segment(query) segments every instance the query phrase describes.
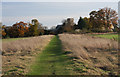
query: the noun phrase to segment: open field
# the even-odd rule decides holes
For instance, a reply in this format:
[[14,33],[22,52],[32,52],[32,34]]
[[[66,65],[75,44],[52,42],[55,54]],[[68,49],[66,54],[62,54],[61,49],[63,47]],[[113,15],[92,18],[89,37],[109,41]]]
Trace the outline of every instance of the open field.
[[39,0],[33,1],[26,0],[22,1],[18,0],[14,1],[8,1],[10,2],[1,1],[2,17],[0,23],[0,51],[0,76],[5,77],[43,77],[57,77],[61,76],[66,77],[90,77],[115,77],[120,76],[119,61],[119,55],[120,47],[119,48],[120,37],[117,35],[120,35],[120,16],[118,9],[120,9],[120,1],[116,0],[113,2],[105,0],[108,2],[98,1],[94,2],[94,0],[85,1],[81,1],[77,0],[74,2],[70,0],[55,2],[51,0],[49,2],[45,1],[39,2]]
[[4,75],[18,75],[27,73],[29,69],[29,65],[30,65],[32,61],[33,63],[36,54],[41,53],[41,52],[43,49],[49,42],[52,38],[54,36],[50,35],[46,35],[48,36],[44,36],[32,37],[28,39],[22,39],[16,40],[9,42],[3,42],[2,45],[3,46],[2,51],[2,71]]
[[32,37],[28,39],[22,39],[11,41],[12,42],[3,41],[2,46],[3,46],[2,50],[3,54],[2,52],[3,63],[2,61],[3,67],[3,74],[6,75],[51,75],[117,75],[118,73],[118,50],[118,42],[114,40],[103,38],[102,38],[91,36],[84,34],[60,34],[57,36],[49,35],[36,37]]
[[[75,58],[75,61],[79,70],[78,71],[79,73],[82,69],[83,70],[87,72],[82,72],[79,74],[86,75],[105,75],[118,74],[117,70],[118,68],[118,42],[116,41],[103,38],[94,37],[86,35],[82,34],[84,35],[66,34],[61,34],[59,35],[61,40],[64,47],[64,51],[69,51],[67,52],[72,53],[68,55]],[[79,64],[82,63],[83,65]]]
[[118,34],[89,34],[92,36],[101,37],[111,39],[118,41]]

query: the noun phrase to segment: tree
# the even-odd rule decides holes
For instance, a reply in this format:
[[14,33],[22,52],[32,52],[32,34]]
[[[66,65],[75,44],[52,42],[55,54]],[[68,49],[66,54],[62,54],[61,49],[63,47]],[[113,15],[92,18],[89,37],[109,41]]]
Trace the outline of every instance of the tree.
[[25,28],[27,24],[28,23],[25,23],[21,21],[21,22],[13,24],[13,25],[5,28],[5,32],[7,33],[7,36],[14,37],[24,37],[25,32]]
[[10,37],[13,38],[19,37],[19,32],[17,28],[18,27],[11,27],[7,29],[7,32]]
[[91,22],[93,26],[92,25],[93,30],[95,28],[102,28],[103,25],[104,27],[103,22],[104,20],[100,18],[104,18],[105,17],[100,14],[102,14],[102,10],[99,11],[92,11],[90,14],[90,22]]
[[[29,23],[29,34],[30,36],[34,36],[43,35],[44,33],[44,28],[41,23],[39,23],[37,19],[32,19],[32,24]],[[46,28],[47,28],[47,27],[46,26]]]
[[34,36],[35,36],[39,35],[38,30],[39,23],[37,19],[33,19],[32,22],[32,26],[30,23],[30,30],[31,34],[29,35]]
[[27,24],[28,23],[25,23],[21,21],[20,22],[13,25],[13,28],[16,28],[18,33],[18,35],[19,37],[23,37],[25,32],[25,28]]
[[75,22],[74,24],[74,19],[72,18],[67,18],[67,20],[64,20],[62,21],[63,23],[62,27],[63,25],[63,29],[65,32],[69,32],[73,30],[74,28]]
[[6,33],[3,29],[2,31],[2,38],[5,38],[6,37]]
[[6,37],[5,26],[4,24],[2,27],[1,33],[2,31],[1,35],[2,33],[2,38],[5,38]]
[[109,25],[111,24],[115,27],[116,27],[118,23],[117,24],[118,19],[118,15],[116,11],[110,8],[104,7],[106,8],[100,9],[104,11],[105,15],[105,21],[107,21],[107,27],[111,26]]
[[21,23],[20,21],[17,25],[19,33],[19,37],[23,37],[25,32],[25,28],[27,24],[28,23],[25,23],[21,21]]
[[84,19],[81,17],[80,18],[78,22],[78,28],[81,29],[86,28],[86,24]]
[[84,17],[85,24],[85,28],[89,30],[92,28],[92,25],[90,21],[90,18]]
[[111,25],[111,24],[115,27],[117,27],[118,22],[117,24],[118,16],[118,15],[116,11],[110,8],[106,7],[104,8],[103,8],[97,11],[94,11],[90,12],[89,16],[90,14],[90,22],[92,22],[93,28],[100,28],[104,27],[105,29],[109,29]]
[[29,36],[29,27],[25,26],[24,30],[25,28],[24,35],[25,37]]

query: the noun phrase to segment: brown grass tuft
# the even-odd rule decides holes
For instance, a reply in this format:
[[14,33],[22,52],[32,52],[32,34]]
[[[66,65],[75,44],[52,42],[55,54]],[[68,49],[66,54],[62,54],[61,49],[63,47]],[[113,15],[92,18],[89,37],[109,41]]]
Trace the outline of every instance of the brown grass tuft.
[[7,42],[3,42],[2,45],[2,61],[3,59],[2,63],[3,67],[2,65],[3,69],[2,70],[4,75],[15,75],[13,74],[18,75],[23,74],[23,75],[27,73],[29,71],[29,67],[34,60],[35,55],[41,52],[44,47],[48,44],[51,39],[52,39],[53,35],[43,35],[45,36],[32,37],[28,39],[14,40],[16,41]]
[[59,35],[62,42],[63,43],[64,51],[70,51],[73,53],[68,55],[74,57],[78,57],[78,61],[85,63],[86,66],[88,66],[89,70],[86,71],[89,73],[86,73],[87,75],[92,74],[92,75],[111,74],[112,71],[112,74],[117,74],[118,62],[117,49],[118,51],[118,42],[113,40],[101,38],[95,37],[90,36],[82,34],[80,35],[81,34],[74,35],[76,34],[61,34]]

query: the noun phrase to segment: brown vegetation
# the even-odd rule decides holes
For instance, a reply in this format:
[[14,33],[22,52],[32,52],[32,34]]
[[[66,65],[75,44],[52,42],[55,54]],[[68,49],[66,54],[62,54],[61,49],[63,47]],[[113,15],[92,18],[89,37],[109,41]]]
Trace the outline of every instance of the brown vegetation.
[[32,37],[28,39],[22,39],[9,42],[3,42],[2,45],[3,49],[2,47],[2,66],[3,64],[2,68],[3,68],[2,70],[4,75],[9,75],[7,74],[11,75],[9,74],[14,75],[14,74],[17,75],[24,74],[28,72],[29,67],[33,61],[35,56],[33,55],[35,55],[41,52],[41,51],[49,42],[53,36],[51,35],[46,35],[48,36],[44,36]]
[[[76,66],[78,70],[80,68],[85,69],[83,70],[87,72],[86,73],[84,72],[80,73],[83,75],[85,74],[86,75],[100,75],[105,74],[103,75],[119,74],[117,73],[118,63],[118,51],[117,53],[118,47],[118,42],[113,40],[101,38],[100,38],[86,35],[82,35],[68,34],[61,34],[59,35],[64,47],[64,51],[68,51],[72,53],[68,55],[74,58],[73,60],[74,60],[79,64]],[[83,68],[79,65],[82,63],[85,68]],[[80,72],[79,70],[78,72]],[[78,67],[79,66],[81,67]]]

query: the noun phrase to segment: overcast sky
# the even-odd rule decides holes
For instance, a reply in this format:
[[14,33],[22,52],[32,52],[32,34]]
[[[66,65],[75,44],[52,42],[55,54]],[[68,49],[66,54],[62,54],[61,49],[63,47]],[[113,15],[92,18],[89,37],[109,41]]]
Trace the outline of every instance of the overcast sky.
[[[61,22],[62,20],[70,17],[74,18],[75,22],[77,22],[80,16],[85,17],[89,17],[89,13],[94,10],[99,10],[101,8],[105,7],[109,7],[117,11],[118,13],[118,4],[117,0],[115,1],[117,2],[7,2],[7,0],[4,0],[4,2],[2,2],[2,20],[3,24],[7,25],[11,25],[17,22],[18,21],[22,21],[29,22],[34,18],[38,19],[40,23],[41,23],[45,26],[51,27],[52,26],[56,26],[57,24],[61,24]],[[86,0],[88,1],[90,0]]]
[[116,2],[120,1],[120,0],[1,0],[4,2]]

